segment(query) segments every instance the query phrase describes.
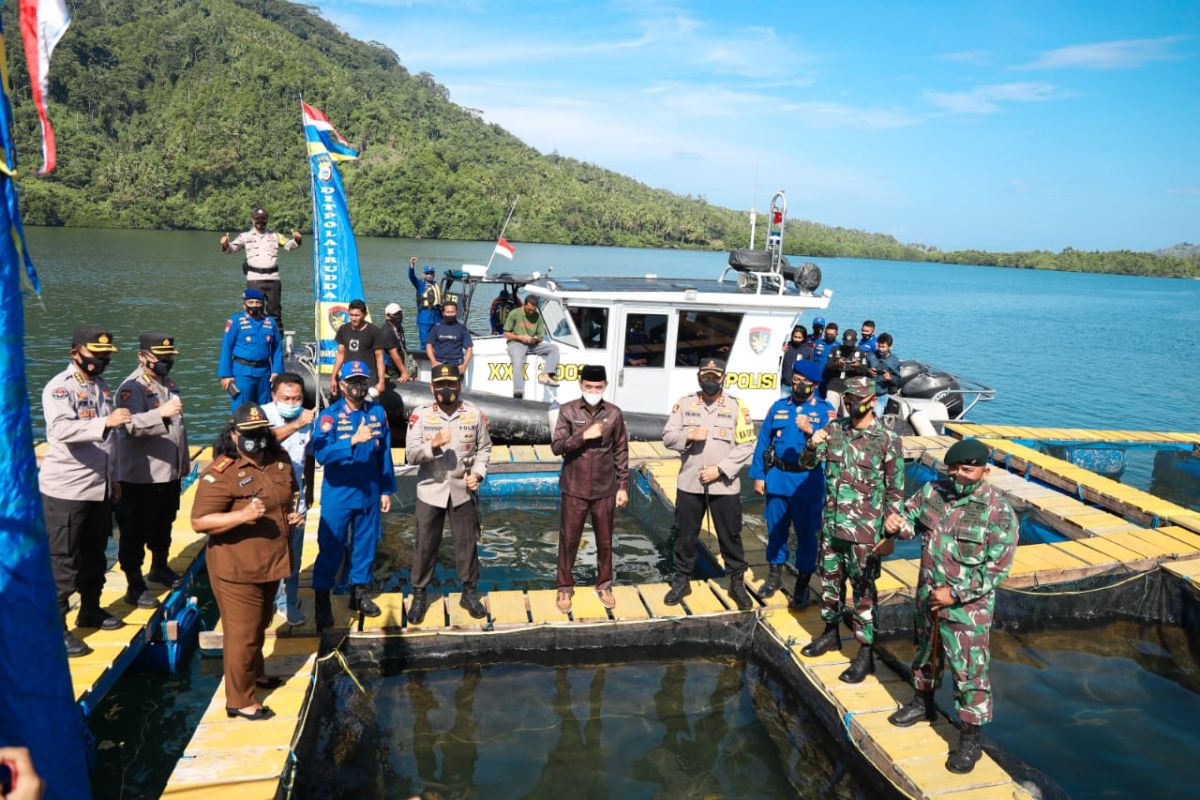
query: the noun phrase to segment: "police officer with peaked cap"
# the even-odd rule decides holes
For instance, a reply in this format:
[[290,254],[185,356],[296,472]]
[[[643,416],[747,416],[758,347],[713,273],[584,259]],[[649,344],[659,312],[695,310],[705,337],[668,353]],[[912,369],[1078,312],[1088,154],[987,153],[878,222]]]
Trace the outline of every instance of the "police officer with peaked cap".
[[[180,505],[181,479],[190,469],[190,457],[182,403],[177,385],[169,376],[178,353],[173,336],[163,333],[143,333],[139,340],[138,366],[118,388],[116,405],[130,411],[131,421],[121,429],[117,441],[119,457],[118,475],[121,485],[121,499],[116,506],[120,535],[118,560],[127,580],[126,603],[145,608],[157,607],[157,601],[147,589],[146,580],[168,587],[178,586],[180,578],[168,564],[172,527]],[[151,571],[143,578],[142,567],[146,548],[151,552]]]
[[243,292],[244,308],[230,317],[226,323],[217,372],[223,390],[231,393],[231,410],[235,411],[242,403],[253,402],[261,406],[270,402],[270,383],[275,376],[283,371],[283,349],[280,329],[275,320],[264,313],[264,294],[257,289],[249,288]]
[[115,429],[131,422],[130,411],[114,407],[112,393],[101,376],[117,348],[109,329],[99,325],[82,325],[75,330],[71,344],[69,365],[50,380],[41,393],[48,447],[41,463],[38,478],[59,609],[63,619],[65,646],[70,657],[87,655],[92,649],[67,629],[66,620],[72,593],[79,592],[80,604],[76,621],[77,627],[113,630],[125,624],[100,607],[100,596],[105,582],[107,541],[112,532],[111,502],[119,492],[116,471]]
[[700,527],[706,512],[711,513],[725,567],[730,576],[730,596],[741,610],[748,610],[752,605],[742,577],[747,567],[741,537],[742,522],[739,471],[752,459],[755,443],[755,429],[747,406],[723,391],[726,361],[709,357],[701,361],[698,373],[699,391],[681,398],[673,408],[663,432],[663,445],[681,453],[681,465],[678,477],[675,514],[676,538],[674,549],[675,575],[664,602],[669,605],[676,605],[691,591],[690,580],[694,565]]

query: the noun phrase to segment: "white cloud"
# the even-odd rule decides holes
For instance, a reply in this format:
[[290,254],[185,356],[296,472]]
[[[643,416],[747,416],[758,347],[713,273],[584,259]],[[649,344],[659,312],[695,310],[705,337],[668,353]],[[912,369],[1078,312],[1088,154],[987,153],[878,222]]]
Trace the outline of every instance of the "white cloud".
[[1169,194],[1175,195],[1192,196],[1200,196],[1200,186],[1191,186],[1187,187],[1174,187],[1167,190]]
[[1038,102],[1061,98],[1065,96],[1052,84],[1041,82],[1016,82],[1012,83],[978,86],[968,91],[958,92],[940,92],[927,90],[923,94],[926,99],[949,114],[973,115],[993,114],[1000,111],[1003,103],[1028,102]]
[[1178,35],[1153,38],[1123,40],[1068,46],[1043,52],[1033,62],[1016,68],[1028,70],[1073,69],[1106,70],[1136,68],[1151,62],[1175,60],[1186,57],[1174,49],[1175,45],[1192,37]]
[[992,59],[992,55],[991,51],[983,50],[968,50],[964,51],[940,54],[937,58],[941,60],[956,63],[983,64],[989,63]]

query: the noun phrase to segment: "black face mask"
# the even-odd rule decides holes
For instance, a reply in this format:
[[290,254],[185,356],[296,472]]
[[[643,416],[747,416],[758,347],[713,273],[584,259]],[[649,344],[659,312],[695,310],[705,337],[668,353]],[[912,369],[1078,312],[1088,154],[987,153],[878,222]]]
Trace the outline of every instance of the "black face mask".
[[806,384],[792,386],[792,395],[795,400],[800,401],[806,400],[812,395],[814,388],[812,385]]
[[160,377],[164,377],[168,375],[172,368],[174,363],[174,359],[160,359],[151,366],[151,369],[154,374]]
[[355,381],[346,383],[344,391],[347,397],[357,403],[362,401],[368,395],[368,384],[363,381],[357,380]]
[[109,358],[99,358],[78,354],[76,362],[85,374],[94,377],[100,376],[105,370],[109,363]]
[[873,401],[865,398],[861,399],[844,397],[843,399],[850,417],[856,420],[864,418],[874,407]]
[[791,348],[796,349],[800,347],[804,344],[804,340],[796,340],[792,339],[790,343]]
[[387,321],[397,329],[402,328],[403,324],[403,316],[388,316]]
[[825,336],[824,341],[829,344],[836,344],[837,340],[837,336],[835,332],[832,336]]
[[440,405],[444,407],[449,407],[455,404],[458,399],[458,390],[453,388],[442,388],[435,391],[435,398]]
[[708,396],[713,396],[720,392],[722,384],[720,380],[714,380],[710,379],[706,380],[699,380],[699,385],[703,393]]
[[454,324],[457,320],[457,315],[447,315],[443,317],[444,322],[448,324]]
[[251,436],[239,433],[239,438],[237,444],[239,450],[247,456],[252,456],[262,452],[266,449],[267,444],[267,440],[266,436]]
[[253,307],[247,306],[245,310],[252,317],[256,318],[262,315],[263,307],[259,306]]

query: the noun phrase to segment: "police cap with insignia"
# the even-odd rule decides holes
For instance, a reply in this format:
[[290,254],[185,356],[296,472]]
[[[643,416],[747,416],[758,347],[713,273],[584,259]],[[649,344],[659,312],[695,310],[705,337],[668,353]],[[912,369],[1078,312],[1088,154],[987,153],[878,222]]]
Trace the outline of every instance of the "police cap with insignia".
[[81,325],[75,329],[72,340],[72,348],[83,346],[93,353],[113,353],[118,351],[111,333],[102,325]]
[[271,423],[259,406],[253,402],[241,405],[234,413],[233,420],[235,428],[240,432],[247,432],[271,427]]
[[257,300],[265,303],[265,295],[260,290],[251,288],[244,289],[243,298],[245,300]]
[[269,217],[265,209],[261,207],[257,207],[251,212],[252,219],[263,219],[265,220]]
[[822,376],[820,366],[815,362],[803,359],[797,359],[793,365],[793,374],[798,374],[812,383],[820,383]]
[[153,332],[140,334],[139,343],[139,348],[156,356],[163,356],[176,355],[180,352],[176,349],[174,337],[168,334]]
[[606,368],[602,365],[589,364],[583,366],[580,371],[580,380],[598,382],[607,380]]
[[339,381],[346,381],[357,378],[370,379],[370,372],[365,363],[356,360],[346,361],[339,370],[338,377]]
[[856,376],[846,380],[845,383],[844,393],[857,397],[864,397],[875,394],[876,390],[874,380],[870,378],[862,376]]
[[718,358],[706,358],[701,360],[699,371],[702,374],[708,373],[720,375],[724,375],[726,368],[726,361]]
[[446,364],[441,364],[433,368],[431,375],[431,384],[448,383],[456,383],[460,382],[461,378],[458,367],[454,365]]
[[435,268],[431,265],[427,264],[422,267],[423,273],[428,274],[435,274]]
[[982,442],[976,439],[966,439],[958,442],[949,448],[943,460],[948,467],[959,464],[970,466],[986,466],[990,458],[990,449]]

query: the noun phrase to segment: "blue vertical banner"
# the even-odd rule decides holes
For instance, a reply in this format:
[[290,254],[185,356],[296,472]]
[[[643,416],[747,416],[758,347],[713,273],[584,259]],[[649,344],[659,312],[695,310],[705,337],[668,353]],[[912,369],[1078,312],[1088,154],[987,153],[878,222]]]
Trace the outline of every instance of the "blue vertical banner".
[[320,111],[302,101],[302,112],[310,164],[313,209],[314,282],[320,373],[331,373],[336,354],[335,332],[348,318],[348,305],[351,300],[364,298],[355,239],[348,212],[345,190],[335,160],[357,159],[357,152],[348,145]]
[[0,80],[4,91],[0,101],[0,139],[4,155],[0,167],[0,411],[0,745],[28,747],[35,767],[47,785],[46,797],[63,800],[92,797],[85,748],[87,734],[82,712],[75,702],[50,565],[48,542],[41,510],[31,423],[32,412],[25,377],[22,280],[36,290],[39,283],[24,240],[15,181],[16,156],[11,137],[11,96],[3,31],[0,27]]

